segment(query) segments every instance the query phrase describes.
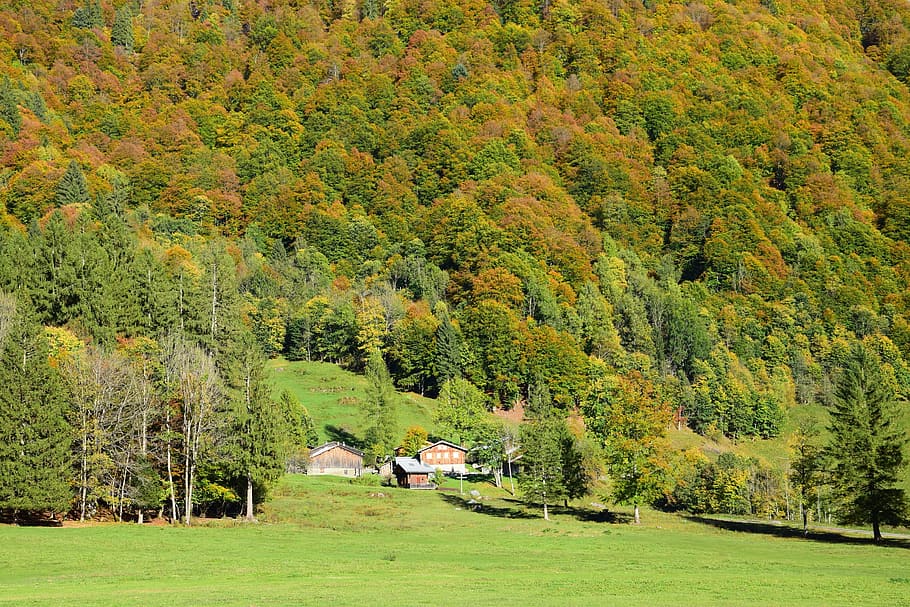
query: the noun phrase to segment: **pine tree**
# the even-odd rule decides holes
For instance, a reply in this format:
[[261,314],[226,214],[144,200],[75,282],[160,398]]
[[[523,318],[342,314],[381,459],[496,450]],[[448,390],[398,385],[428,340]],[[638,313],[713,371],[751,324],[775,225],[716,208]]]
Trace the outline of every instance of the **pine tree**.
[[114,22],[111,29],[111,42],[116,46],[121,47],[128,52],[132,52],[134,47],[134,38],[132,26],[132,16],[128,3],[117,9]]
[[62,206],[70,204],[88,202],[90,198],[88,189],[85,177],[79,165],[75,160],[71,160],[63,176],[57,186],[56,193],[56,202],[58,206]]
[[836,494],[841,502],[841,517],[847,523],[872,523],[874,540],[879,543],[882,539],[880,528],[882,524],[900,524],[906,520],[908,503],[906,494],[899,484],[906,465],[905,450],[909,441],[906,433],[899,423],[897,400],[893,391],[884,379],[879,362],[861,343],[852,349],[848,363],[836,385],[829,429],[832,437],[827,452],[834,462],[833,477]]
[[17,511],[58,513],[66,511],[70,504],[69,475],[71,432],[66,419],[66,395],[58,373],[49,365],[47,344],[39,325],[18,314],[0,346],[0,508]]
[[21,129],[22,120],[13,88],[8,77],[4,77],[0,84],[0,118],[9,124],[13,132],[14,137],[18,137]]

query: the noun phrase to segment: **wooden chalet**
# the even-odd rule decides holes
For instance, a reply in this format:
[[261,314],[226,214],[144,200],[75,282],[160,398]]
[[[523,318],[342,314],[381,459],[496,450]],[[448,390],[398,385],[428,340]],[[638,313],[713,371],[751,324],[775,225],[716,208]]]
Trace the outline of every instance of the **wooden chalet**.
[[333,475],[353,477],[360,477],[363,472],[363,461],[364,453],[358,449],[340,442],[332,441],[310,450],[307,471],[307,475]]
[[416,455],[417,460],[426,465],[450,473],[465,473],[466,469],[465,462],[467,453],[467,449],[459,445],[444,440],[440,440],[419,450]]
[[432,476],[436,472],[435,468],[423,464],[414,458],[406,457],[395,457],[393,470],[398,486],[411,489],[435,489],[436,485],[431,480]]

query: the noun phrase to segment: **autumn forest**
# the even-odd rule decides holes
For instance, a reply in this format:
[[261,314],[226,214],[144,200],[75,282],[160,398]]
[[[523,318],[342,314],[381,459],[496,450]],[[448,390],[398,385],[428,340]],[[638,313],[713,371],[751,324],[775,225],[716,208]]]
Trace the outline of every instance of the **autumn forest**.
[[[95,512],[165,512],[183,518],[245,499],[260,502],[289,450],[308,447],[311,421],[303,404],[269,390],[263,360],[327,361],[368,376],[374,386],[376,426],[361,444],[379,462],[402,440],[381,424],[382,397],[393,387],[485,412],[523,410],[526,422],[514,432],[529,454],[527,495],[537,499],[549,465],[563,470],[549,496],[581,496],[604,477],[616,502],[680,510],[776,516],[790,508],[831,520],[889,524],[906,520],[904,445],[910,416],[902,400],[910,386],[910,7],[898,0],[461,0],[102,0],[9,0],[0,14],[0,510],[52,510],[87,519]],[[848,481],[862,475],[846,450],[861,425],[881,444],[882,495],[901,497],[881,509],[857,498]],[[670,444],[667,429],[684,428],[734,449],[721,455]],[[506,431],[492,418],[474,423],[439,419],[478,445]],[[735,445],[775,439],[791,447],[776,460],[739,455]]]

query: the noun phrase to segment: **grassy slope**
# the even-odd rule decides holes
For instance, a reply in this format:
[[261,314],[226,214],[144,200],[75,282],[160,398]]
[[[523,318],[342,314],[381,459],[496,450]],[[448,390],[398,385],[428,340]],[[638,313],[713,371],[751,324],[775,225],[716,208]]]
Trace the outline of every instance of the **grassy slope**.
[[0,527],[0,605],[169,605],[300,605],[368,603],[372,605],[785,605],[905,605],[910,591],[910,551],[899,548],[810,541],[724,531],[671,515],[646,512],[643,526],[586,521],[560,512],[550,523],[501,498],[484,502],[489,513],[458,509],[458,495],[350,485],[342,479],[286,477],[263,518],[272,524],[187,529],[112,525],[64,529]]
[[[358,439],[362,439],[366,420],[361,407],[366,398],[367,383],[364,377],[344,370],[333,364],[316,362],[276,360],[269,361],[269,369],[274,384],[279,391],[286,389],[308,408],[322,439],[329,440],[339,438],[339,432],[351,434]],[[399,437],[403,436],[406,429],[412,425],[419,425],[431,431],[435,401],[415,394],[408,393],[399,395],[398,419]]]

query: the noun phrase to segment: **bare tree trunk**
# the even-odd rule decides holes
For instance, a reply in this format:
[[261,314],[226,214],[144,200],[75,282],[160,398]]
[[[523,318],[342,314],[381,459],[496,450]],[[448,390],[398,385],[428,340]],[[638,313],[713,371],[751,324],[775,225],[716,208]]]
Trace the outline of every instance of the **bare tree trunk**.
[[88,477],[87,464],[87,447],[85,435],[85,430],[84,413],[83,415],[83,428],[81,462],[81,470],[80,479],[81,483],[80,492],[80,521],[85,521],[87,494]]
[[634,504],[634,522],[636,525],[640,524],[640,513],[638,504]]
[[254,513],[253,492],[253,481],[252,476],[248,474],[247,477],[247,486],[246,509],[246,520],[250,523],[255,521]]
[[171,506],[172,520],[176,520],[178,517],[175,492],[174,477],[172,465],[172,451],[170,433],[170,410],[167,409],[165,426],[168,437],[167,441],[166,456],[166,460],[169,488]]
[[212,269],[212,309],[211,332],[211,337],[214,343],[215,336],[217,328],[217,265],[213,260]]
[[185,507],[184,522],[187,526],[191,525],[193,478],[193,470],[195,463],[195,458],[192,456],[195,449],[192,445],[192,424],[187,424],[184,436],[186,453],[184,457],[184,487]]

